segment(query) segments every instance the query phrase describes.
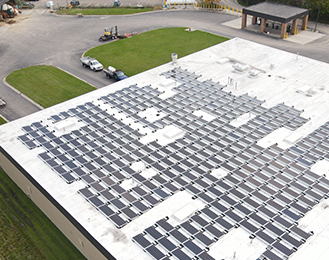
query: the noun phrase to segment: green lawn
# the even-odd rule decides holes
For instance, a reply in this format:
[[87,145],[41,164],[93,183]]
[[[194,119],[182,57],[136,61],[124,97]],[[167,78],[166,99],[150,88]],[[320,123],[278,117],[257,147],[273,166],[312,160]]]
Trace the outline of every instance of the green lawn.
[[7,123],[6,119],[5,121],[0,115],[0,125]]
[[94,48],[86,52],[85,56],[96,57],[106,68],[110,65],[122,70],[129,76],[131,76],[171,61],[171,53],[177,53],[179,58],[222,42],[228,40],[228,38],[223,37],[200,31],[188,32],[184,30],[186,28],[165,28],[147,32],[128,38],[108,43]]
[[84,15],[123,15],[140,13],[145,12],[153,11],[153,8],[88,8],[84,9],[76,8],[71,8],[73,9],[69,9],[57,10],[56,12],[57,14],[76,15],[77,13],[81,13]]
[[96,89],[95,88],[71,75],[66,73],[59,69],[51,66],[34,66],[25,68],[15,71],[8,75],[6,79],[9,84],[45,108],[62,102]]
[[[122,70],[129,76],[131,76],[171,61],[171,53],[177,53],[179,58],[211,46],[227,40],[227,38],[200,31],[187,32],[182,28],[165,28],[144,33],[128,38],[108,43],[92,49],[86,52],[86,56],[96,57],[106,68],[110,65]],[[29,67],[15,71],[8,75],[6,79],[8,83],[43,107],[49,107],[91,91],[95,88],[71,75],[66,73],[56,67],[42,65]]]
[[58,229],[24,193],[20,189],[6,174],[0,167],[0,259],[21,259],[42,260],[46,259],[71,260],[75,259],[80,260],[85,258],[63,234]]

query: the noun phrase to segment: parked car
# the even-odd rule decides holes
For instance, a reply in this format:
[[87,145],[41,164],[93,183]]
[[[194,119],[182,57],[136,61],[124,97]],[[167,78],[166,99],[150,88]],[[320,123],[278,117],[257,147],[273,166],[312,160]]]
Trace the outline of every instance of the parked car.
[[79,6],[80,4],[81,3],[77,0],[74,0],[70,2],[71,6],[75,7],[73,6]]
[[52,6],[54,6],[53,1],[47,1],[46,3],[46,7],[49,8]]
[[118,0],[114,0],[114,6],[120,6],[120,1]]
[[24,3],[23,4],[21,7],[23,9],[31,9],[35,7],[36,6],[32,3],[28,2]]
[[108,78],[115,78],[113,79],[120,81],[118,80],[122,80],[128,77],[120,70],[116,70],[114,67],[110,66],[109,65],[108,69],[103,70],[107,77]]
[[84,57],[80,58],[80,60],[82,64],[83,67],[88,67],[92,70],[94,71],[98,71],[103,69],[103,65],[98,61],[94,58],[92,58],[88,56],[86,57]]
[[0,98],[0,108],[1,108],[5,107],[6,103],[6,101],[2,98]]

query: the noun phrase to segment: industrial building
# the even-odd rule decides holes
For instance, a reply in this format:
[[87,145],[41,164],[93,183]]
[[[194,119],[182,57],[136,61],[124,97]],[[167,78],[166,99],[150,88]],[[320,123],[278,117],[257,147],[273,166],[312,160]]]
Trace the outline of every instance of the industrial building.
[[263,259],[320,260],[329,257],[329,215],[327,198],[329,191],[328,171],[329,167],[329,119],[328,64],[238,38],[225,42],[158,67],[6,124],[0,127],[0,164],[3,169],[77,247],[89,259],[114,259],[121,260],[144,259],[203,259]]

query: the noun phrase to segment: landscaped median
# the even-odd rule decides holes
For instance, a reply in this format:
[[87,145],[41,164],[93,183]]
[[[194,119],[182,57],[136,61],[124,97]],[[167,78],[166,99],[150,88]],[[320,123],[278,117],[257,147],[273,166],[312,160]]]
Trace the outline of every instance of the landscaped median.
[[171,53],[177,53],[179,58],[193,53],[228,40],[228,38],[193,29],[191,31],[186,28],[176,27],[178,28],[165,28],[147,32],[128,38],[108,43],[91,49],[85,53],[85,56],[95,57],[99,61],[106,67],[110,65],[115,67],[115,68],[123,70],[126,75],[131,76],[171,61]]
[[0,118],[0,125],[7,123],[7,121],[1,117]]
[[34,66],[21,69],[13,72],[6,77],[6,81],[13,87],[40,105],[45,108],[65,101],[89,92],[96,89],[94,87],[61,70],[55,67],[49,66],[42,65],[38,66]]

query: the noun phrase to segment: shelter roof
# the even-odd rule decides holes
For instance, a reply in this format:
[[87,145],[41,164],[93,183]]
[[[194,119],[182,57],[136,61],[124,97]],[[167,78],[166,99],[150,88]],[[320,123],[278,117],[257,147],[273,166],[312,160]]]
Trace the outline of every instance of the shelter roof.
[[309,11],[308,9],[285,5],[277,3],[269,2],[261,2],[263,3],[256,4],[243,9],[243,13],[255,16],[280,22],[285,23],[286,23],[294,19],[295,19],[308,15]]

